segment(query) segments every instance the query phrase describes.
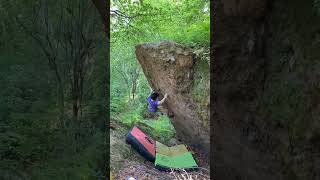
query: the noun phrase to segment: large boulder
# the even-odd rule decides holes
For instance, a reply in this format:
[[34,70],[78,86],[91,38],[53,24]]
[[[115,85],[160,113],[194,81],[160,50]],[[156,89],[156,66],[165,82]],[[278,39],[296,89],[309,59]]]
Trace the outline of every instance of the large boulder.
[[[192,50],[170,41],[163,41],[158,43],[149,43],[141,44],[136,46],[136,55],[146,77],[153,89],[159,91],[162,96],[167,93],[168,97],[164,105],[174,116],[172,122],[176,129],[178,137],[182,139],[186,143],[195,147],[201,150],[205,153],[209,153],[209,119],[208,115],[209,109],[209,96],[203,98],[204,102],[201,106],[193,95],[195,85],[195,76],[197,76],[195,69],[197,62],[195,55]],[[203,92],[203,94],[208,94],[208,92]]]
[[240,180],[264,180],[301,179],[305,180],[320,179],[320,125],[319,116],[320,112],[319,103],[320,96],[319,71],[320,24],[319,23],[320,17],[314,14],[319,11],[314,0],[301,1],[291,0],[273,1],[253,0],[216,0],[214,8],[215,16],[212,25],[214,41],[212,43],[214,58],[212,75],[215,94],[213,105],[215,114],[211,115],[214,128],[212,150],[214,154],[213,168],[216,179]]

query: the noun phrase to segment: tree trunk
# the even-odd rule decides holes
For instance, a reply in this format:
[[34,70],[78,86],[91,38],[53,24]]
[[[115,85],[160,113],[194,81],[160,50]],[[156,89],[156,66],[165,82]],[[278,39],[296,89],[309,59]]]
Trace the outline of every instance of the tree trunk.
[[111,9],[107,6],[109,6],[107,2],[108,1],[102,0],[92,0],[93,3],[99,12],[99,13],[101,16],[102,20],[104,24],[104,30],[107,35],[108,35],[107,37],[109,37],[109,31],[109,27],[108,26],[110,22],[109,23],[110,19],[106,16],[108,15],[108,10]]
[[73,117],[76,122],[77,122],[79,118],[78,119],[79,109],[78,100],[73,100]]
[[59,112],[59,117],[58,117],[61,122],[61,124],[62,124],[64,128],[66,124],[65,125],[64,111],[65,107],[64,106],[64,89],[61,81],[58,80],[57,83],[57,101]]
[[72,104],[73,114],[73,118],[75,122],[79,123],[79,113],[81,101],[80,92],[80,88],[78,83],[79,81],[77,74],[75,75],[74,76],[74,80],[71,82],[73,87],[72,90],[71,95],[72,93]]
[[136,83],[134,80],[132,83],[132,89],[131,87],[132,91],[131,89],[133,100],[135,99],[136,87]]

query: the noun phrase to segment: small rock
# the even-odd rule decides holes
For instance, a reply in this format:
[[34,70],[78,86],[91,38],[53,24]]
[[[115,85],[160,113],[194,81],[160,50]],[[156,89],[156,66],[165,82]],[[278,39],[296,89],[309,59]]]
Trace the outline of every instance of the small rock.
[[169,143],[172,147],[174,145],[178,145],[178,143],[177,139],[173,138],[169,140]]

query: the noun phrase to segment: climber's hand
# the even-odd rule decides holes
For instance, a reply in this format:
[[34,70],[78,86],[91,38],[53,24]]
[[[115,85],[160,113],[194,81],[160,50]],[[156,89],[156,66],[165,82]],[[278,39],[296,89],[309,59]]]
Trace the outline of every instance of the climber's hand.
[[164,97],[161,101],[158,102],[159,105],[163,103],[167,97],[167,92]]

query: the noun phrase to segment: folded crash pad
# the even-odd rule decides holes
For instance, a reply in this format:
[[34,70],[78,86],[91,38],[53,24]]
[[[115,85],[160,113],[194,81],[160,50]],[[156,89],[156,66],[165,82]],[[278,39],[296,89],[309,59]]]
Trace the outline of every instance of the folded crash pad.
[[198,166],[192,155],[193,154],[189,152],[185,146],[186,145],[179,145],[171,147],[164,145],[157,141],[156,144],[156,152],[155,167],[159,169],[193,169],[198,167]]
[[136,126],[132,128],[132,129],[128,134],[126,138],[126,142],[128,143],[144,157],[148,160],[154,162],[155,158],[155,141],[149,137],[138,128]]

